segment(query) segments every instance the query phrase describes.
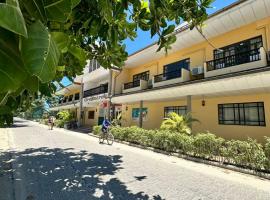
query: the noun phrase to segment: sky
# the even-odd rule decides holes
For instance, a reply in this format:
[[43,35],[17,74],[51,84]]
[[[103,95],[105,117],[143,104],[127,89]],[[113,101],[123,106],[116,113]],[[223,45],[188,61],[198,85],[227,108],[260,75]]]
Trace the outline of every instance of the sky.
[[[154,42],[158,40],[157,36],[154,36],[152,39],[149,32],[145,32],[141,30],[138,30],[137,33],[137,38],[133,41],[132,41],[129,39],[125,40],[126,48],[127,51],[129,55],[141,49]],[[211,8],[210,8],[207,10],[208,14],[211,14],[223,8],[228,5],[233,4],[231,3],[238,1],[236,0],[215,0],[212,4]],[[66,85],[70,84],[70,82],[67,78],[63,78],[62,83],[62,84],[66,86]]]

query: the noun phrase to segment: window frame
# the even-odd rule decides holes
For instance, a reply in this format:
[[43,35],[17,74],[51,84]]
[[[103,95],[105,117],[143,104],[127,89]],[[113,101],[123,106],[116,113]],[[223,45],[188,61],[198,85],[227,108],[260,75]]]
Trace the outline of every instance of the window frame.
[[80,93],[75,93],[74,95],[74,99],[75,101],[80,99]]
[[[186,115],[187,113],[187,106],[165,106],[164,109],[164,118],[167,118],[169,113],[168,114],[168,109],[173,110],[173,111],[170,112],[176,112],[175,113],[179,114],[179,112],[182,108],[182,110],[185,110]],[[174,111],[179,111],[177,112]]]
[[[260,102],[262,101],[258,102],[252,102],[236,103],[232,103],[218,104],[218,121],[219,125],[230,125],[249,126],[255,126],[266,127],[265,112],[264,102]],[[258,121],[251,121],[246,119],[246,108],[256,107],[257,109],[258,117]],[[226,120],[224,116],[224,105],[231,105],[231,107],[226,107],[228,108],[233,109],[233,120]],[[248,106],[248,104],[256,104],[256,106]],[[233,123],[224,123],[227,121],[233,121]],[[260,114],[260,112],[260,108],[262,108],[262,110]],[[249,124],[251,123],[258,123],[256,124]]]
[[[179,70],[178,69],[176,70],[169,70],[170,66],[176,65],[178,64],[180,65],[179,68],[180,69],[185,68],[183,69],[190,70],[190,58],[186,58],[172,63],[167,64],[163,66],[163,74],[169,73],[172,72]],[[182,63],[189,63],[187,65],[189,66],[186,66]],[[181,66],[181,64],[183,64],[183,66]]]
[[[91,110],[89,111],[88,112],[88,119],[95,119],[95,111]],[[92,113],[92,115],[89,114]]]

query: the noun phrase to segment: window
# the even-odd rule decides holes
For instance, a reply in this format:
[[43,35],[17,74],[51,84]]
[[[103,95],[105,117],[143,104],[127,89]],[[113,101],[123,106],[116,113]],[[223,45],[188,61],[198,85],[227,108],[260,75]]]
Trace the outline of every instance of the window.
[[75,95],[75,100],[79,100],[80,96],[79,92],[78,94],[77,92]]
[[165,78],[166,76],[167,80],[169,79],[178,78],[176,77],[181,77],[181,69],[183,68],[189,70],[190,66],[190,60],[188,57],[187,59],[181,60],[164,66],[163,73]]
[[68,100],[68,96],[64,96],[63,103],[66,103]]
[[70,103],[72,101],[73,97],[73,95],[69,95],[68,100]]
[[219,124],[230,125],[240,125],[261,126],[266,126],[265,122],[264,103],[262,102],[256,102],[254,103],[239,103],[223,104],[219,104],[218,106]]
[[93,59],[94,60],[90,60],[89,63],[89,73],[101,67],[100,66],[100,65],[97,60]]
[[88,119],[94,119],[95,117],[95,111],[88,111]]
[[165,118],[168,117],[169,113],[174,112],[180,115],[184,115],[187,114],[187,106],[170,106],[168,107],[164,107],[164,116]]

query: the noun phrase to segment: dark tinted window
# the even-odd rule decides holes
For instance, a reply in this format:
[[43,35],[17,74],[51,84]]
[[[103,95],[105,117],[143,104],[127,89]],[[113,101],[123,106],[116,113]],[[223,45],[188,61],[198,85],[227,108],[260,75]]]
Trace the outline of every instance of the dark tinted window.
[[261,126],[265,126],[265,122],[264,103],[262,102],[257,102],[253,103],[240,103],[222,104],[218,105],[219,124],[234,125],[242,125]]

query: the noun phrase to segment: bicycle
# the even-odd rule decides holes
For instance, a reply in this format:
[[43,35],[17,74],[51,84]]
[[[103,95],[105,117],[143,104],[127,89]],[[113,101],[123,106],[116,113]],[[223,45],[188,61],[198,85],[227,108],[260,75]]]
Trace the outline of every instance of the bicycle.
[[105,133],[102,131],[100,132],[99,139],[99,143],[103,143],[106,138],[108,144],[111,145],[112,145],[114,141],[114,137],[113,135],[109,130],[109,128]]

